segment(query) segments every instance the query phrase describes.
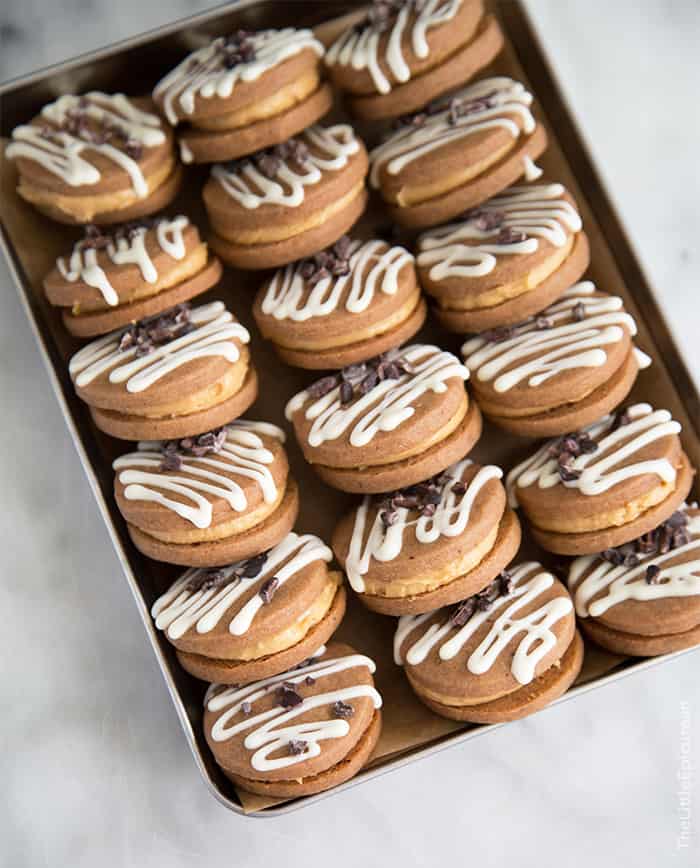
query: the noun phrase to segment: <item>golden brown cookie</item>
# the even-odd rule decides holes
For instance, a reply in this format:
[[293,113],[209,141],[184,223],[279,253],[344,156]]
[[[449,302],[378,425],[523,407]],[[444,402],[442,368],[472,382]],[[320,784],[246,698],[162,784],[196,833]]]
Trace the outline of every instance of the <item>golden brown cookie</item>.
[[298,511],[297,486],[290,477],[282,430],[268,423],[239,420],[214,431],[180,440],[139,442],[137,451],[120,456],[113,464],[115,498],[134,543],[145,554],[161,561],[187,566],[214,567],[252,556],[280,542],[293,527]]
[[477,441],[481,432],[481,416],[475,403],[471,402],[464,386],[469,373],[456,357],[434,346],[417,344],[393,351],[323,378],[292,398],[286,406],[286,416],[291,421],[304,456],[325,482],[341,490],[364,494],[384,492],[414,484],[439,473],[465,455]]
[[589,247],[575,203],[561,183],[519,185],[511,187],[465,215],[457,222],[426,232],[418,240],[417,264],[422,286],[435,300],[435,315],[446,328],[458,332],[477,332],[514,324],[542,310],[557,299],[582,276],[589,263]]
[[334,243],[358,220],[364,209],[367,197],[364,181],[369,166],[366,150],[349,125],[340,124],[328,127],[313,126],[304,131],[300,136],[241,160],[214,166],[203,191],[204,202],[214,233],[210,241],[212,247],[226,263],[245,269],[263,269],[279,266],[313,254]]
[[121,94],[107,94],[95,91],[81,96],[64,95],[48,105],[28,124],[16,127],[6,151],[7,158],[15,160],[19,177],[18,194],[40,211],[58,222],[76,224],[95,222],[102,225],[137,219],[152,214],[168,205],[179,189],[181,173],[176,157],[173,136],[148,99],[131,99]]
[[678,651],[700,643],[700,508],[684,505],[661,525],[630,543],[618,548],[610,548],[598,554],[577,558],[570,566],[568,581],[582,629],[598,644],[614,653],[637,656],[650,656]]
[[342,619],[345,608],[345,594],[341,573],[329,571],[327,564],[332,558],[332,551],[316,536],[289,533],[275,546],[255,556],[215,569],[195,569],[187,571],[153,605],[151,613],[157,627],[175,647],[180,664],[196,678],[228,684],[244,684],[279,674],[309,658],[333,633]]
[[516,325],[499,327],[467,340],[462,349],[465,363],[470,370],[473,391],[483,413],[500,427],[512,433],[537,437],[561,435],[589,424],[610,412],[626,398],[640,369],[650,365],[650,358],[634,347],[632,339],[637,331],[635,320],[624,310],[622,298],[597,291],[593,283],[586,281],[569,288],[559,300],[538,315]]
[[370,185],[380,192],[390,216],[399,224],[412,228],[433,226],[451,219],[491,198],[524,175],[528,181],[538,176],[539,171],[532,161],[544,151],[547,140],[544,128],[535,118],[531,110],[532,97],[522,84],[505,77],[491,77],[467,86],[452,96],[415,115],[402,119],[395,131],[370,153]]
[[480,723],[496,723],[520,718],[538,710],[565,692],[579,673],[583,657],[582,643],[576,632],[574,608],[566,588],[537,562],[526,562],[508,570],[477,595],[468,598],[454,607],[420,615],[404,616],[399,621],[394,642],[396,664],[403,665],[408,679],[417,697],[438,714],[449,718]]
[[572,433],[547,442],[533,455],[511,470],[506,480],[511,506],[519,505],[527,518],[534,538],[545,550],[568,555],[592,554],[626,543],[651,530],[670,516],[686,498],[691,488],[694,472],[678,438],[681,427],[666,410],[654,410],[649,404],[636,404]]
[[331,109],[332,89],[321,81],[320,68],[323,47],[310,30],[290,28],[253,32],[241,30],[229,36],[219,37],[189,55],[159,82],[153,92],[153,98],[173,126],[179,126],[178,134],[181,158],[184,163],[212,163],[237,158],[283,142],[317,121]]
[[247,346],[249,333],[218,300],[195,308],[185,303],[157,316],[99,338],[78,351],[70,360],[69,371],[78,395],[88,405],[96,427],[117,438],[128,440],[163,440],[194,436],[219,427],[242,415],[257,396],[257,377],[250,363]]
[[413,256],[402,247],[375,240],[363,242],[344,236],[332,246],[311,258],[288,265],[270,278],[256,296],[253,313],[261,333],[272,342],[284,362],[303,368],[321,370],[335,369],[366,360],[408,340],[419,330],[425,319],[426,309],[416,277]]
[[343,517],[334,532],[332,544],[336,557],[348,576],[350,584],[363,604],[372,610],[391,615],[420,614],[455,602],[480,591],[494,579],[514,557],[520,545],[520,526],[514,514],[507,506],[500,468],[491,465],[483,467],[463,458],[438,476],[401,490],[373,497],[366,496],[351,513]]
[[204,734],[215,760],[231,780],[242,789],[269,796],[292,798],[326,790],[353,777],[369,759],[377,742],[381,727],[381,698],[373,683],[374,661],[343,644],[332,643],[303,664],[287,672],[241,687],[210,686],[205,697]]
[[86,226],[84,237],[75,243],[69,256],[57,258],[55,266],[44,280],[44,290],[50,303],[62,309],[64,325],[76,337],[91,337],[109,332],[144,318],[158,314],[210,289],[220,278],[222,270],[219,260],[211,256],[197,229],[185,216],[180,215],[172,219],[164,217],[125,224],[107,233],[94,225]]
[[503,38],[494,16],[484,16],[483,0],[376,0],[370,6],[365,19],[353,25],[330,46],[325,57],[326,70],[336,87],[347,93],[349,106],[354,114],[369,120],[397,117],[420,109],[430,101],[463,84],[494,58],[502,48]]

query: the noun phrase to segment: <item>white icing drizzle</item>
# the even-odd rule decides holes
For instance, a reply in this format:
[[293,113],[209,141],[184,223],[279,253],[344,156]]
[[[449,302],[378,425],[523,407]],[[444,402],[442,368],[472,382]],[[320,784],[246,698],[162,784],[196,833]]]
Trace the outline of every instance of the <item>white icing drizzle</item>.
[[[106,273],[98,262],[98,249],[89,247],[85,247],[83,241],[77,241],[67,262],[62,256],[56,262],[58,270],[64,279],[71,283],[80,280],[89,286],[99,290],[108,306],[116,306],[119,302],[119,298]],[[132,230],[127,234],[111,237],[104,251],[113,264],[119,266],[133,264],[138,267],[144,280],[151,285],[158,280],[158,273],[146,247],[148,228],[144,226]],[[154,230],[157,241],[162,251],[176,261],[182,260],[186,253],[183,231],[189,223],[187,217],[180,215],[171,220],[164,219],[159,220]]]
[[665,483],[673,483],[676,477],[676,470],[667,458],[633,461],[634,455],[656,440],[680,433],[681,427],[667,410],[653,410],[649,404],[639,403],[628,408],[629,423],[612,431],[616,416],[612,414],[581,430],[599,443],[596,452],[576,456],[571,463],[572,469],[581,471],[580,478],[564,482],[559,475],[557,459],[549,455],[549,449],[557,440],[550,440],[533,455],[511,470],[506,481],[511,506],[517,506],[517,489],[536,484],[542,490],[561,484],[568,488],[576,488],[584,495],[595,496],[628,479],[645,474],[655,474]]
[[455,537],[463,534],[470,520],[471,510],[478,495],[490,479],[502,479],[502,469],[492,465],[480,468],[462,495],[452,491],[454,482],[461,479],[465,469],[473,463],[468,459],[464,459],[445,470],[445,474],[450,477],[442,489],[441,499],[434,514],[411,519],[411,510],[400,506],[395,509],[396,521],[390,527],[385,527],[381,519],[381,509],[376,513],[365,542],[369,510],[376,500],[366,495],[355,511],[355,519],[345,567],[350,584],[354,591],[361,594],[365,589],[364,577],[369,570],[371,559],[382,562],[392,561],[401,554],[405,534],[413,530],[417,542],[430,545],[441,537]]
[[538,180],[543,174],[543,170],[535,164],[531,157],[527,156],[523,156],[524,174],[525,180],[529,182]]
[[[314,561],[330,562],[333,556],[331,551],[318,537],[311,535],[300,536],[292,532],[279,544],[267,552],[267,558],[260,573],[252,578],[236,578],[235,573],[245,562],[234,563],[221,570],[231,582],[222,586],[192,590],[189,584],[208,570],[192,569],[184,573],[167,592],[157,599],[150,611],[157,628],[166,631],[168,638],[177,640],[193,627],[199,635],[211,632],[241,597],[250,593],[253,588],[259,590],[268,578],[275,576],[278,581],[277,589]],[[242,636],[248,631],[264,600],[257,591],[235,614],[229,622],[228,631],[235,636]]]
[[270,29],[252,33],[248,40],[253,46],[255,53],[253,61],[239,63],[229,69],[224,65],[224,55],[221,49],[227,39],[220,37],[189,55],[157,84],[153,93],[155,99],[162,100],[163,110],[169,122],[174,126],[178,123],[178,113],[174,107],[176,103],[181,112],[190,115],[194,114],[196,98],[229,98],[237,84],[256,81],[265,73],[285,60],[307,49],[314,51],[320,58],[324,52],[323,45],[315,39],[311,30],[305,29],[284,28],[279,30]]
[[307,283],[302,274],[304,261],[291,264],[277,271],[268,285],[261,307],[264,314],[273,316],[277,320],[290,320],[301,323],[312,318],[326,316],[337,310],[341,300],[346,293],[344,308],[350,313],[361,313],[369,307],[377,291],[393,296],[398,290],[398,277],[402,268],[413,261],[413,256],[402,247],[393,246],[386,249],[386,243],[377,240],[364,242],[352,241],[349,251],[349,271],[347,275],[323,277],[307,293]]
[[[557,639],[551,627],[574,609],[569,596],[558,596],[526,615],[518,617],[517,613],[532,603],[555,583],[554,577],[535,562],[525,562],[511,572],[513,588],[510,594],[497,598],[487,611],[476,611],[463,627],[456,627],[451,623],[449,612],[441,624],[434,623],[408,650],[404,658],[409,665],[420,665],[435,646],[440,645],[438,653],[441,660],[447,661],[456,657],[467,642],[485,622],[500,612],[491,625],[487,634],[467,660],[467,670],[476,675],[485,674],[508,645],[520,632],[525,634],[515,649],[511,665],[511,673],[521,685],[529,684],[535,677],[537,664],[555,647]],[[431,617],[433,612],[417,616],[404,616],[400,618],[394,641],[394,653],[397,663],[402,664],[400,650],[407,636]]]
[[[346,736],[350,730],[349,721],[339,718],[328,719],[327,707],[338,701],[348,702],[363,697],[371,699],[376,710],[382,706],[381,696],[372,685],[360,684],[304,697],[301,703],[288,709],[278,705],[264,712],[255,713],[255,703],[284,682],[293,685],[303,683],[308,675],[318,682],[339,672],[363,666],[373,673],[376,667],[370,658],[358,653],[333,659],[312,660],[303,666],[240,688],[232,687],[222,690],[220,685],[211,685],[205,697],[205,706],[209,712],[223,712],[212,725],[211,736],[215,742],[223,742],[242,732],[250,730],[243,743],[246,749],[252,751],[251,765],[257,772],[284,768],[320,755],[322,741]],[[283,748],[292,740],[303,740],[307,744],[302,753],[270,759],[270,755]],[[322,719],[294,724],[294,719],[317,708],[324,709]],[[251,713],[234,724],[228,724],[239,712],[245,701],[252,706]]]
[[492,77],[467,86],[454,94],[453,98],[460,100],[464,103],[487,98],[492,105],[477,107],[472,111],[456,118],[455,123],[451,123],[449,105],[445,106],[444,110],[428,116],[420,127],[407,126],[397,131],[385,142],[376,147],[371,153],[370,183],[375,188],[379,187],[379,172],[385,166],[390,175],[396,175],[411,162],[452,142],[467,138],[480,131],[497,128],[504,129],[516,140],[520,135],[521,130],[513,115],[519,116],[525,135],[534,132],[536,123],[529,107],[532,102],[532,96],[522,84],[506,77]]
[[[84,140],[64,130],[54,130],[50,140],[41,135],[41,125],[20,125],[12,131],[12,141],[6,151],[8,158],[22,157],[33,160],[71,186],[94,185],[102,179],[98,168],[89,161],[85,152],[96,152],[116,163],[128,173],[135,194],[141,199],[148,195],[148,185],[137,162],[124,151],[107,142],[100,144]],[[58,126],[64,123],[70,113],[79,109],[91,119],[119,126],[127,132],[130,139],[144,147],[154,147],[166,141],[159,116],[137,109],[123,93],[110,95],[95,91],[82,96],[64,95],[42,109],[41,116]]]
[[[618,343],[628,334],[634,336],[637,330],[634,319],[624,311],[622,299],[614,296],[595,296],[596,288],[592,282],[585,281],[571,287],[563,296],[540,315],[552,323],[552,328],[538,329],[537,324],[538,317],[533,317],[516,327],[514,337],[501,341],[490,341],[483,337],[477,336],[465,342],[462,348],[465,363],[480,382],[492,382],[495,392],[505,393],[525,380],[528,387],[537,388],[561,372],[581,368],[601,367],[607,360],[606,346]],[[583,314],[583,319],[571,321],[572,311],[576,306]]]
[[[425,392],[443,393],[448,390],[446,383],[450,378],[469,379],[469,371],[455,356],[434,346],[416,344],[402,349],[401,356],[411,367],[411,373],[402,374],[399,378],[382,380],[366,394],[345,406],[341,405],[339,385],[318,400],[313,400],[305,410],[305,418],[313,421],[308,437],[309,444],[313,447],[342,436],[350,427],[349,443],[355,447],[361,447],[370,442],[379,431],[393,431],[414,414],[414,404]],[[294,414],[302,409],[310,397],[307,391],[301,391],[289,401],[285,410],[286,419],[291,420]]]
[[[226,440],[220,452],[197,457],[184,454],[180,455],[181,467],[179,471],[156,472],[164,460],[160,442],[141,441],[137,451],[116,458],[112,465],[124,490],[126,500],[155,502],[193,524],[197,529],[210,527],[213,513],[212,504],[207,496],[224,499],[234,512],[244,512],[249,505],[244,491],[231,475],[253,479],[261,490],[265,503],[270,504],[277,500],[278,490],[268,466],[274,462],[274,454],[266,448],[261,434],[284,442],[284,432],[276,426],[260,422],[231,422],[226,428]],[[167,492],[172,492],[189,501],[185,503],[167,496]]]
[[69,372],[77,387],[87,386],[103,373],[109,371],[109,383],[124,383],[128,392],[135,393],[143,391],[172,371],[185,364],[198,358],[217,356],[225,357],[232,365],[240,359],[240,350],[234,341],[248,343],[250,337],[248,331],[240,324],[235,321],[222,302],[213,302],[192,309],[190,322],[195,326],[193,330],[153,350],[150,354],[138,357],[135,348],[119,350],[120,340],[126,329],[119,330],[92,342],[77,352],[70,360]]
[[[503,214],[503,219],[497,228],[487,230],[478,228],[477,216],[424,233],[419,240],[418,266],[430,268],[429,275],[433,282],[453,277],[481,277],[489,274],[496,268],[498,257],[506,255],[531,254],[538,250],[540,237],[556,248],[564,247],[571,233],[578,233],[582,227],[582,221],[577,211],[563,196],[565,189],[560,183],[513,186],[479,207],[478,214]],[[526,234],[525,240],[500,244],[495,240],[502,228]]]
[[[571,565],[568,579],[569,587],[572,591],[577,614],[581,617],[599,617],[614,606],[627,600],[647,601],[659,599],[700,595],[700,514],[689,517],[687,530],[692,539],[686,544],[673,549],[664,554],[639,555],[640,562],[636,567],[616,566],[602,559],[597,563],[598,557],[594,555],[576,558]],[[651,564],[658,566],[661,571],[653,584],[646,581],[646,569]],[[670,561],[697,551],[696,556],[691,560],[676,564]],[[606,594],[591,602],[602,591]],[[588,573],[582,582],[581,577]]]
[[228,169],[225,164],[217,164],[212,168],[211,175],[230,196],[247,209],[255,210],[262,205],[273,204],[296,208],[305,200],[305,188],[320,182],[325,172],[338,171],[347,165],[349,157],[358,152],[360,146],[352,128],[346,124],[338,124],[331,127],[312,126],[306,129],[302,135],[310,147],[309,155],[302,168],[292,168],[288,162],[283,161],[272,180],[260,171],[252,160],[245,160],[233,170]]
[[[413,24],[410,31],[410,43],[413,54],[422,61],[430,55],[427,37],[428,30],[453,20],[463,0],[425,0],[422,6],[408,2],[399,11],[392,24],[385,52],[385,61],[396,81],[404,83],[410,80],[411,72],[402,52],[402,38],[409,19],[413,14]],[[383,35],[369,23],[363,28],[349,28],[328,50],[325,59],[328,66],[336,65],[357,70],[367,69],[379,94],[388,94],[393,88],[381,69],[379,57],[379,44]]]

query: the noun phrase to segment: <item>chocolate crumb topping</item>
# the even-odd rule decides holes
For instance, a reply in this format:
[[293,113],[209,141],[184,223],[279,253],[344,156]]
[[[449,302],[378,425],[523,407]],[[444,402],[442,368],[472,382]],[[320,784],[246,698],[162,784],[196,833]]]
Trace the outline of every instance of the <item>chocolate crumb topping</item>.
[[586,314],[586,310],[585,306],[583,302],[579,301],[573,306],[572,310],[572,314],[574,321],[579,322],[585,318]]
[[290,683],[286,682],[276,688],[276,697],[279,705],[285,708],[292,708],[300,705],[303,701],[303,699]]
[[577,480],[581,475],[582,470],[573,466],[574,460],[580,455],[594,453],[598,448],[598,444],[585,432],[573,432],[557,439],[548,449],[549,456],[557,460],[559,476],[564,482]]
[[122,333],[119,343],[119,351],[125,351],[135,349],[135,355],[139,357],[149,354],[159,347],[187,334],[194,329],[191,319],[191,308],[187,302],[176,306],[165,313],[144,319],[130,326]]
[[302,261],[299,268],[299,272],[303,279],[313,287],[322,280],[327,278],[343,276],[350,273],[350,265],[349,261],[351,241],[348,236],[344,235],[332,246]]
[[661,569],[658,565],[652,564],[647,567],[645,575],[645,579],[646,583],[652,585],[661,583],[660,582]]
[[164,441],[159,448],[164,457],[159,469],[165,471],[179,471],[182,467],[182,457],[189,456],[200,458],[210,453],[218,453],[222,450],[227,438],[226,427],[221,427],[194,437],[190,437],[179,440]]
[[535,321],[536,329],[539,330],[544,330],[552,328],[554,324],[552,319],[542,315],[536,317]]
[[503,227],[500,231],[496,240],[496,243],[500,245],[506,245],[518,243],[527,240],[527,233],[520,231],[516,231],[509,227]]
[[459,603],[454,608],[450,617],[450,624],[455,627],[460,628],[464,626],[477,611],[488,611],[495,601],[501,597],[510,595],[513,589],[512,575],[507,571],[503,571],[500,575],[481,591]]
[[338,700],[333,703],[332,710],[333,716],[336,718],[347,719],[353,716],[355,711],[354,707],[352,705],[341,700]]
[[299,739],[293,739],[288,742],[288,753],[295,756],[303,754],[306,748],[308,743],[306,741]]
[[203,591],[222,587],[222,586],[236,582],[238,578],[234,572],[229,576],[221,569],[200,570],[191,578],[187,584],[187,590],[191,592]]
[[399,349],[390,350],[363,363],[350,365],[342,369],[339,373],[324,377],[316,381],[307,388],[307,393],[314,401],[330,393],[333,389],[338,388],[341,405],[347,405],[357,398],[367,394],[381,381],[392,379],[398,379],[403,375],[411,372],[410,364],[402,357]]
[[278,577],[272,576],[264,582],[259,591],[259,595],[265,605],[270,603],[280,583]]
[[429,517],[435,514],[437,507],[441,502],[444,490],[449,484],[451,492],[458,496],[466,494],[467,487],[464,482],[444,472],[434,476],[423,482],[390,492],[382,496],[378,501],[378,511],[385,530],[396,523],[399,517],[397,510],[401,508],[418,511],[421,516]]
[[253,35],[251,31],[240,29],[235,33],[228,36],[218,45],[218,51],[222,59],[223,66],[229,70],[240,64],[253,62],[256,58],[256,53],[255,46],[252,40]]
[[685,512],[678,510],[668,519],[653,530],[632,541],[618,547],[608,549],[600,553],[599,557],[615,566],[635,567],[639,564],[643,556],[650,555],[665,554],[690,542],[690,535],[687,529],[688,517]]
[[232,173],[239,172],[247,166],[252,165],[267,178],[272,179],[276,176],[284,164],[295,166],[301,169],[305,167],[309,158],[309,150],[302,140],[291,138],[284,142],[257,152],[249,156],[231,161],[225,164],[226,169]]
[[40,135],[44,138],[55,143],[62,144],[61,135],[62,132],[89,144],[98,145],[109,144],[121,150],[134,160],[139,161],[143,153],[143,147],[141,143],[130,136],[128,130],[122,125],[107,118],[99,119],[90,117],[88,113],[90,102],[84,95],[78,100],[78,105],[68,110],[62,123],[58,125],[41,124]]
[[499,343],[511,339],[515,334],[515,326],[499,326],[481,333],[481,337],[489,343]]
[[316,683],[316,679],[312,676],[311,675],[307,675],[304,680],[304,683],[308,686],[312,686]]
[[489,209],[479,208],[468,210],[462,215],[462,219],[473,223],[476,229],[483,232],[491,232],[501,226],[506,216],[504,212]]

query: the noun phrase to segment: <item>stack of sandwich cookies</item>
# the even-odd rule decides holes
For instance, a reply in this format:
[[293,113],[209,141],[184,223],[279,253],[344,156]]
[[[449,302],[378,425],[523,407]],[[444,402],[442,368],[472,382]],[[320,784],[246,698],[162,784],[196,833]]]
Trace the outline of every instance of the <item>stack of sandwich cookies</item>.
[[583,643],[575,627],[574,607],[565,587],[538,563],[528,561],[506,572],[480,593],[453,607],[426,614],[402,617],[399,621],[394,643],[395,660],[403,669],[417,697],[437,714],[448,718],[476,723],[498,723],[521,718],[539,710],[563,694],[578,676],[583,662]]
[[345,610],[345,595],[341,573],[328,570],[327,564],[332,558],[331,550],[315,536],[289,533],[278,545],[250,559],[230,564],[216,570],[190,569],[156,601],[151,610],[156,626],[175,647],[179,661],[189,673],[204,680],[233,684],[244,684],[275,675],[303,662],[328,640],[341,621]]
[[373,683],[374,661],[343,644],[333,643],[293,670],[243,687],[212,685],[205,696],[204,729],[206,739],[217,763],[234,783],[243,789],[268,796],[292,798],[324,791],[353,777],[369,759],[377,743],[381,728],[381,698]]
[[175,155],[175,146],[172,134],[147,99],[131,99],[121,94],[89,93],[81,96],[64,95],[48,105],[28,124],[16,127],[6,151],[7,158],[15,160],[19,177],[17,193],[41,212],[62,223],[79,224],[94,222],[104,225],[137,219],[158,212],[170,203],[179,189],[182,172]]
[[350,109],[359,117],[373,119],[396,117],[421,109],[426,103],[464,83],[496,56],[502,47],[503,38],[495,18],[484,14],[482,0],[374,0],[364,19],[344,32],[326,52],[325,64],[332,82],[342,91],[346,92]]
[[177,127],[183,163],[207,163],[233,159],[282,142],[319,120],[332,106],[331,88],[320,80],[320,68],[323,46],[308,29],[285,28],[250,32],[241,30],[227,37],[220,37],[189,55],[156,86],[152,96],[171,124]]
[[430,227],[448,221],[488,200],[524,175],[527,180],[535,180],[541,173],[532,163],[546,148],[547,140],[544,127],[536,120],[531,110],[532,96],[522,84],[505,77],[493,77],[467,86],[449,98],[427,107],[424,111],[403,119],[396,130],[370,153],[370,185],[379,191],[391,216],[397,223],[412,228]]
[[624,546],[605,550],[599,554],[576,558],[569,569],[569,585],[582,631],[596,643],[616,654],[650,656],[674,652],[700,644],[700,511],[697,506],[683,506],[660,526]]
[[543,437],[565,434],[595,421],[618,406],[628,396],[640,369],[648,366],[652,360],[632,344],[637,331],[634,319],[624,310],[622,299],[596,290],[593,283],[587,281],[575,285],[565,292],[562,298],[538,315],[516,325],[495,328],[466,341],[462,348],[465,364],[470,368],[473,389],[482,411],[500,427],[514,434]]
[[63,321],[69,332],[77,337],[90,337],[106,333],[144,318],[153,316],[203,293],[217,283],[223,272],[219,260],[209,254],[197,228],[184,216],[180,215],[172,219],[164,217],[125,224],[107,233],[94,225],[87,225],[83,238],[76,242],[68,256],[58,258],[55,266],[44,280],[44,290],[50,303],[62,309]]
[[293,527],[298,511],[298,493],[296,483],[290,475],[282,430],[268,423],[239,420],[220,429],[178,441],[140,442],[136,451],[115,459],[115,499],[134,543],[141,552],[160,561],[187,566],[220,566],[254,555],[279,543]]
[[291,421],[304,456],[324,481],[341,490],[363,494],[382,493],[419,482],[439,473],[465,455],[476,443],[481,433],[481,415],[475,402],[471,401],[464,385],[470,373],[456,357],[434,346],[417,344],[390,352],[364,363],[347,367],[337,374],[326,376],[292,398],[286,406],[286,416]]
[[366,360],[412,338],[424,323],[427,310],[417,281],[413,256],[402,247],[377,240],[363,242],[344,236],[331,247],[312,257],[287,266],[276,273],[258,292],[252,312],[263,336],[271,340],[283,361],[302,368],[324,370],[335,369]]
[[257,377],[249,359],[247,331],[219,301],[193,308],[184,303],[157,317],[144,320],[94,341],[76,353],[70,360],[69,371],[79,397],[88,404],[95,424],[106,433],[124,440],[155,440],[189,437],[221,426],[238,417],[252,404],[257,394]]
[[398,615],[422,613],[456,602],[482,590],[500,573],[516,554],[520,543],[520,528],[517,518],[507,505],[499,468],[491,465],[483,467],[463,459],[432,479],[392,493],[365,498],[352,512],[341,520],[333,535],[333,549],[359,599],[369,608],[384,614]]
[[444,327],[457,332],[477,332],[513,324],[541,311],[581,278],[589,263],[589,246],[575,202],[561,184],[533,184],[512,186],[464,216],[457,222],[426,232],[419,238],[417,264],[422,286],[436,300],[435,314]]
[[313,254],[332,244],[348,231],[363,213],[367,199],[364,180],[368,170],[368,158],[365,148],[349,125],[339,124],[331,127],[311,126],[297,137],[243,159],[214,166],[203,191],[204,202],[214,233],[209,243],[224,261],[236,267],[255,270],[276,267]]
[[694,472],[678,438],[681,427],[666,410],[654,410],[649,404],[636,404],[623,411],[608,415],[592,425],[548,442],[508,474],[507,486],[512,506],[519,505],[527,518],[533,537],[545,550],[564,555],[593,554],[622,545],[650,531],[667,519],[685,500],[691,488]]

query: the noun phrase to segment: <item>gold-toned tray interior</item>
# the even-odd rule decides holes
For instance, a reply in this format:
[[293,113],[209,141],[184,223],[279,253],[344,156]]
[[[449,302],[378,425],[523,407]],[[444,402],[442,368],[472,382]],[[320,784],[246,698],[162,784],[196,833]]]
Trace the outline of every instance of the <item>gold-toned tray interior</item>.
[[[84,406],[75,398],[67,374],[67,360],[79,345],[66,333],[56,312],[49,307],[41,291],[42,278],[78,235],[39,216],[14,194],[14,168],[4,159],[0,179],[2,190],[1,218],[23,285],[23,291],[82,446],[103,497],[118,546],[127,558],[126,570],[143,612],[168,585],[179,570],[143,558],[132,546],[111,498],[113,477],[110,461],[129,447],[96,431]],[[154,82],[201,39],[203,33],[224,33],[241,26],[312,25],[353,8],[354,4],[267,0],[221,15],[200,26],[147,41],[8,92],[3,101],[3,135],[17,122],[28,120],[44,102],[61,92],[98,88],[137,95],[149,91]],[[539,162],[547,178],[564,182],[576,197],[592,247],[592,263],[587,276],[603,290],[621,295],[639,325],[638,345],[652,356],[655,364],[641,374],[631,397],[668,408],[683,425],[683,444],[694,465],[700,464],[700,444],[692,418],[698,395],[681,393],[667,349],[659,345],[652,331],[658,312],[626,282],[606,237],[609,227],[598,223],[576,167],[567,162],[549,112],[548,94],[535,91],[537,111],[547,127],[551,144]],[[384,729],[372,766],[389,766],[427,746],[439,744],[468,726],[437,717],[416,700],[401,672],[392,661],[393,619],[369,613],[353,599],[338,636],[377,660],[377,685],[384,697]],[[259,335],[250,314],[251,300],[264,275],[226,270],[223,279],[205,298],[222,298],[252,333],[251,352],[260,376],[260,396],[247,417],[265,419],[289,429],[282,414],[286,400],[314,377],[283,365]],[[211,759],[200,730],[201,704],[205,686],[180,670],[169,645],[158,635],[156,650],[167,677],[172,680],[193,745],[205,773],[221,799],[250,812],[264,809],[275,801],[236,792]],[[299,530],[314,533],[329,541],[334,524],[352,499],[323,485],[302,459],[292,436],[288,440],[291,465],[302,490]],[[473,457],[508,468],[531,449],[532,441],[507,436],[487,424]],[[500,57],[482,76],[494,72],[529,81],[512,42],[521,13],[513,17],[514,3],[495,4],[506,33],[506,46]],[[188,167],[186,187],[169,213],[185,212],[202,228],[207,227],[199,194],[208,170]],[[606,674],[635,664],[589,645],[579,684],[594,682]],[[373,200],[355,233],[367,237],[388,223],[380,204]],[[457,352],[461,341],[430,321],[418,337]],[[376,142],[382,127],[354,124],[369,146]],[[551,562],[527,540],[522,552]],[[344,118],[342,105],[336,106],[333,119]]]

